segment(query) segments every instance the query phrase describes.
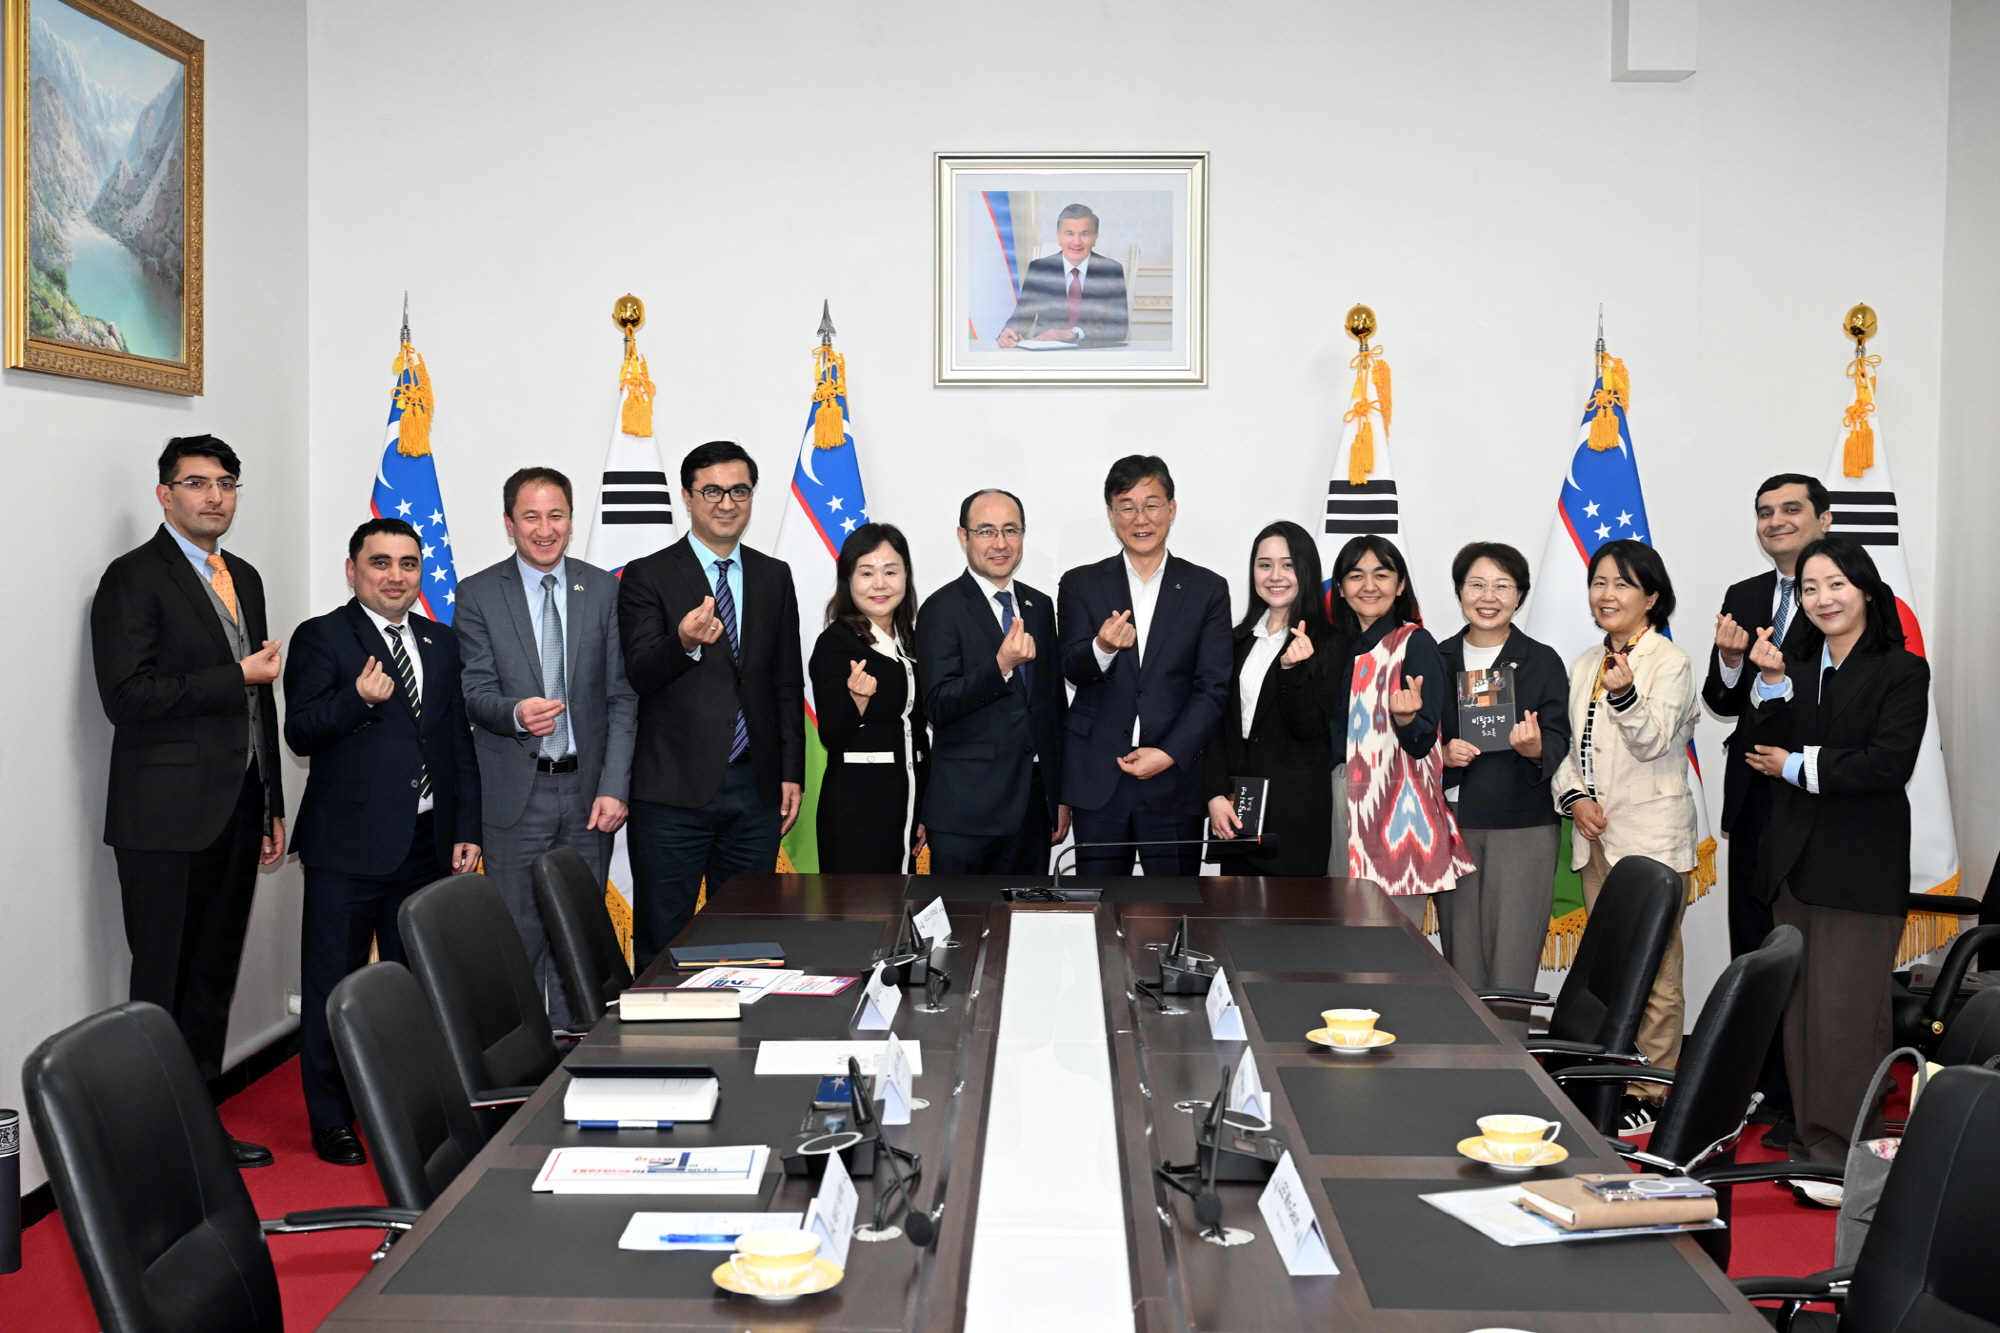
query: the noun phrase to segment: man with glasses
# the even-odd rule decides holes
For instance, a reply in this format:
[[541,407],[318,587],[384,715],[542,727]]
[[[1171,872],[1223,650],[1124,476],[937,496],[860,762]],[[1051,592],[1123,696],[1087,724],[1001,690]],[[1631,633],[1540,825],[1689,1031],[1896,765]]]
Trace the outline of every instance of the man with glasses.
[[775,868],[779,840],[799,816],[804,776],[804,688],[796,594],[787,564],[740,544],[751,519],[758,470],[754,459],[737,443],[713,440],[690,451],[681,463],[682,498],[692,532],[669,547],[626,565],[619,592],[618,615],[628,681],[638,696],[638,730],[632,764],[628,849],[633,871],[635,961],[644,968],[692,919],[704,879],[712,900],[730,874],[768,874]]
[[[1225,707],[1233,663],[1228,588],[1221,576],[1168,553],[1166,542],[1177,512],[1171,473],[1159,457],[1132,455],[1114,462],[1103,486],[1108,518],[1122,548],[1120,555],[1071,570],[1060,580],[1059,611],[1062,671],[1076,691],[1068,714],[1062,800],[1073,809],[1077,843],[1162,842],[1198,840],[1205,808],[1201,781],[1205,748]],[[1197,846],[1141,848],[1139,857],[1147,875],[1195,875],[1199,866]],[[1078,850],[1077,870],[1086,874],[1130,874],[1134,849]]]
[[1067,837],[1071,812],[1061,804],[1062,724],[1067,699],[1057,659],[1055,600],[1014,578],[1024,552],[1025,514],[1019,498],[1004,490],[989,488],[974,493],[961,504],[957,537],[968,562],[966,571],[924,602],[916,640],[918,684],[932,729],[931,771],[925,793],[924,816],[935,874],[1045,874],[1050,846]]
[[[114,727],[104,841],[114,848],[132,964],[129,999],[156,1003],[173,1015],[203,1076],[219,1075],[228,1020],[259,866],[276,864],[285,853],[284,800],[272,683],[280,672],[279,643],[268,638],[262,578],[242,556],[218,549],[236,514],[240,463],[230,446],[204,434],[170,439],[159,460],[156,496],[165,520],[150,541],[113,561],[102,577],[91,611],[93,660],[102,706]],[[269,1148],[232,1139],[237,1166],[271,1165]]]

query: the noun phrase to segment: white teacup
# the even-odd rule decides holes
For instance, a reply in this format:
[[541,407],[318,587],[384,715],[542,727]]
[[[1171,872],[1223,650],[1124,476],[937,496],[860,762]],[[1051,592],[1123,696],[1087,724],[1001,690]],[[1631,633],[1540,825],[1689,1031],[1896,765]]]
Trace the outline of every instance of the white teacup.
[[1359,1046],[1369,1042],[1380,1015],[1371,1009],[1357,1008],[1341,1008],[1322,1011],[1321,1018],[1334,1044],[1346,1046]]
[[1561,1123],[1526,1115],[1501,1114],[1482,1117],[1476,1121],[1486,1150],[1495,1160],[1517,1164],[1533,1161],[1561,1130]]
[[804,1280],[812,1272],[812,1262],[820,1246],[820,1239],[815,1233],[793,1229],[745,1233],[738,1239],[736,1252],[730,1256],[729,1264],[746,1284],[768,1290],[785,1290]]

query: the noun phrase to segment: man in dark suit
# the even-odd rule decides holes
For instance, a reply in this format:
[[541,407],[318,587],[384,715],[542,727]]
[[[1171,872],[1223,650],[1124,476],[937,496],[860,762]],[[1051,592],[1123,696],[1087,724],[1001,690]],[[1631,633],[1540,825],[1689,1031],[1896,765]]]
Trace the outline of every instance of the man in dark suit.
[[[284,803],[272,683],[280,671],[279,643],[266,639],[266,608],[260,576],[243,557],[218,550],[235,514],[240,461],[227,443],[206,435],[171,439],[159,459],[156,493],[165,521],[149,542],[110,563],[91,607],[93,662],[102,705],[114,728],[104,837],[115,853],[132,966],[129,999],[156,1003],[173,1015],[203,1076],[217,1076],[259,865],[275,864],[284,855]],[[232,1140],[238,1166],[270,1165],[273,1155],[263,1146]]]
[[462,682],[481,772],[484,872],[506,898],[555,1027],[568,1028],[572,1016],[533,891],[531,869],[535,857],[561,846],[581,853],[599,883],[605,881],[611,836],[626,822],[637,699],[625,677],[617,617],[618,578],[566,553],[572,534],[573,491],[568,477],[552,469],[530,467],[515,472],[503,486],[503,515],[516,551],[508,558],[459,583],[453,622],[464,660]]
[[934,874],[1046,874],[1050,846],[1067,837],[1071,812],[1061,804],[1062,724],[1067,697],[1054,653],[1037,662],[1038,646],[1056,644],[1055,600],[1015,579],[1024,549],[1025,514],[1019,498],[1002,489],[976,491],[961,504],[957,536],[969,564],[964,574],[927,598],[917,624],[917,681],[932,728],[931,770],[923,806]]
[[[1771,804],[1772,780],[1754,771],[1744,758],[1753,746],[1754,711],[1749,694],[1755,670],[1745,666],[1745,656],[1757,630],[1772,629],[1781,648],[1806,629],[1796,590],[1796,563],[1801,550],[1824,535],[1832,520],[1829,494],[1819,479],[1801,474],[1781,474],[1764,481],[1754,501],[1758,542],[1777,568],[1732,585],[1724,596],[1702,696],[1713,713],[1737,720],[1725,744],[1725,799],[1720,826],[1728,843],[1728,918],[1732,957],[1757,949],[1774,926],[1771,906],[1757,895],[1759,848]],[[1776,1126],[1766,1137],[1771,1147],[1782,1147],[1789,1140],[1791,1108],[1780,1038],[1775,1040],[1758,1087],[1765,1095],[1757,1119]]]
[[997,346],[1008,349],[1023,341],[1072,342],[1085,346],[1121,344],[1128,336],[1129,312],[1124,270],[1120,264],[1094,251],[1100,221],[1084,204],[1069,204],[1059,214],[1056,233],[1061,252],[1030,262],[1014,311],[996,339]]
[[692,920],[704,878],[711,900],[731,873],[772,873],[780,839],[799,815],[804,780],[804,688],[796,594],[787,564],[739,544],[750,520],[758,474],[755,461],[734,442],[714,441],[694,448],[681,462],[681,487],[691,533],[663,550],[627,564],[621,582],[618,611],[627,677],[639,697],[628,848],[634,876],[634,958],[643,968]]
[[[1139,840],[1196,840],[1205,809],[1202,787],[1204,752],[1227,699],[1232,660],[1228,589],[1222,576],[1167,553],[1166,541],[1177,512],[1173,480],[1163,459],[1133,454],[1114,463],[1104,485],[1107,515],[1123,549],[1120,555],[1069,571],[1060,582],[1059,617],[1062,670],[1077,691],[1067,714],[1063,790],[1079,844]],[[1148,875],[1194,875],[1198,869],[1198,848],[1187,846],[1145,851],[1140,858]],[[1129,849],[1078,852],[1079,873],[1129,875],[1133,854]]]
[[301,1071],[315,1151],[337,1165],[361,1165],[366,1156],[352,1128],[353,1107],[336,1060],[326,1015],[327,996],[343,977],[367,963],[371,937],[383,961],[406,961],[397,926],[397,910],[408,895],[445,875],[472,872],[480,860],[480,779],[461,689],[459,643],[450,628],[411,612],[421,581],[420,541],[413,528],[398,518],[365,521],[350,538],[346,577],[356,596],[344,606],[299,625],[285,670],[286,742],[312,763],[294,834],[305,872],[301,943]]

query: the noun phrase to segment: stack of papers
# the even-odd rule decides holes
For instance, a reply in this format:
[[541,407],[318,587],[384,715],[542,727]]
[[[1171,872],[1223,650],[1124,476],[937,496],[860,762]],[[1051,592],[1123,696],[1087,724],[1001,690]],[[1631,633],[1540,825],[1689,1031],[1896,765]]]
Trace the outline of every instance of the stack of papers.
[[619,1248],[626,1250],[695,1250],[732,1251],[741,1235],[756,1231],[801,1229],[803,1213],[686,1213],[640,1212],[633,1215],[619,1241]]
[[767,995],[835,996],[858,981],[858,977],[838,976],[809,976],[797,969],[717,967],[707,969],[682,982],[678,990],[729,990],[735,992],[739,1003],[744,1006],[752,1005]]
[[1722,1229],[1727,1225],[1719,1219],[1682,1225],[1660,1225],[1578,1231],[1568,1230],[1521,1205],[1526,1192],[1518,1184],[1494,1188],[1452,1191],[1418,1196],[1424,1201],[1454,1217],[1506,1247],[1644,1234],[1668,1234],[1680,1231]]
[[617,1128],[670,1127],[677,1121],[698,1122],[712,1120],[719,1096],[719,1079],[712,1078],[575,1077],[564,1092],[563,1119],[593,1127]]
[[764,1145],[659,1151],[641,1151],[607,1148],[559,1148],[550,1153],[532,1186],[535,1191],[562,1194],[661,1194],[754,1195],[759,1193],[770,1149]]
[[633,988],[621,993],[618,1003],[618,1016],[622,1022],[657,1021],[733,1020],[741,1018],[741,1005],[750,1002],[734,992],[718,993],[707,991],[689,992],[681,989]]
[[782,946],[774,942],[753,942],[739,944],[688,946],[669,950],[671,960],[677,969],[687,971],[723,966],[781,968],[786,959]]

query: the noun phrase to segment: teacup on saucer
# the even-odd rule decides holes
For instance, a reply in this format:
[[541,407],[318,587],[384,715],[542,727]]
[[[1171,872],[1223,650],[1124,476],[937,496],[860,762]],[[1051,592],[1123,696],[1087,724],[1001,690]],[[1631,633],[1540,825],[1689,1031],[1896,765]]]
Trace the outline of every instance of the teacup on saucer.
[[1331,1045],[1362,1046],[1369,1044],[1369,1038],[1380,1016],[1375,1010],[1362,1008],[1337,1008],[1321,1012],[1324,1029],[1332,1035]]

